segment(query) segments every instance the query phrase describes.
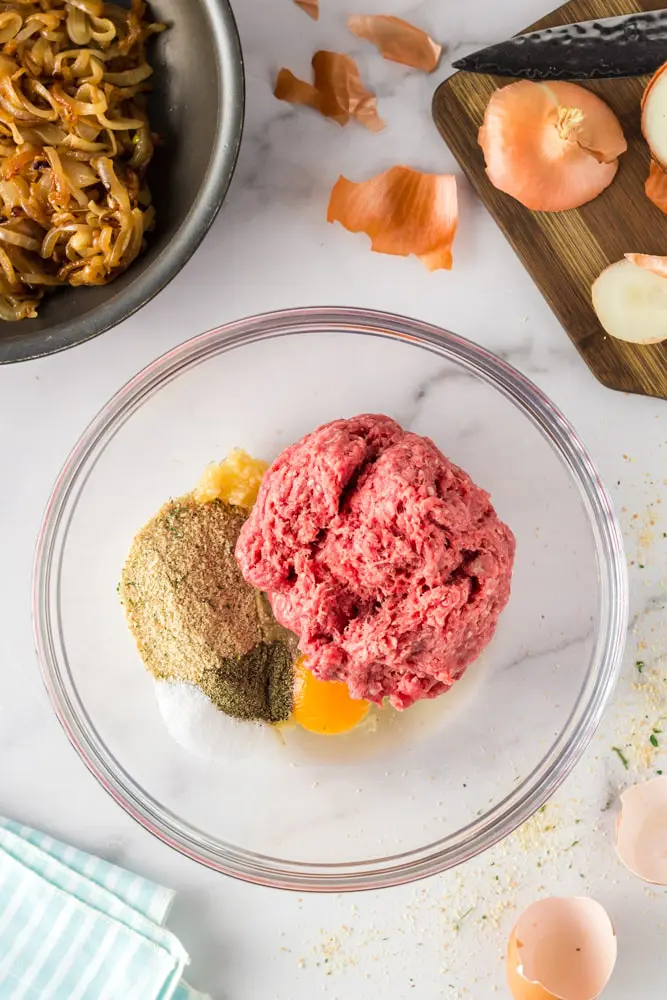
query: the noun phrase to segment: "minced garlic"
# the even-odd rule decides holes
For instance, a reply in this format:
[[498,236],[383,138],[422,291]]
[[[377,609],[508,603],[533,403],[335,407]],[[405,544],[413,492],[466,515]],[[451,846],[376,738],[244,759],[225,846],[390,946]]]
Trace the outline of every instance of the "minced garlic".
[[204,471],[194,491],[194,498],[199,503],[208,503],[218,499],[233,505],[250,508],[255,504],[262,479],[268,467],[268,463],[254,458],[241,449],[233,449],[222,462],[210,464]]

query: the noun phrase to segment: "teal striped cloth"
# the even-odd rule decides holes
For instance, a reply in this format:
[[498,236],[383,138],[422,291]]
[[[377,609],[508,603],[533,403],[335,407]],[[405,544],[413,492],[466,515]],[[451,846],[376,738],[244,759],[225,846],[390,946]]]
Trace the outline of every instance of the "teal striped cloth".
[[175,893],[105,861],[57,841],[44,834],[0,817],[0,1000],[210,1000],[183,983],[182,974],[190,959],[179,941],[164,925]]

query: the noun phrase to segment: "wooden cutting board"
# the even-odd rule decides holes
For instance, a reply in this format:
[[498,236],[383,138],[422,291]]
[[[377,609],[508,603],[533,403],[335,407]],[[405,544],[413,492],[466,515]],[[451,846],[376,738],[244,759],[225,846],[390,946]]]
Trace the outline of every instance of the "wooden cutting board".
[[[649,167],[649,153],[640,131],[640,101],[646,78],[596,81],[585,84],[611,106],[621,120],[630,148],[621,158],[619,173],[608,191],[581,209],[560,213],[534,213],[494,188],[488,180],[477,135],[492,90],[511,81],[460,72],[443,83],[433,97],[433,116],[438,128],[471,183],[503,231],[591,370],[604,385],[619,390],[667,398],[667,343],[650,346],[631,345],[609,337],[603,331],[591,306],[590,285],[608,264],[621,259],[626,251],[667,255],[667,217],[650,203],[643,190]],[[538,28],[665,7],[667,0],[573,0],[530,28]]]

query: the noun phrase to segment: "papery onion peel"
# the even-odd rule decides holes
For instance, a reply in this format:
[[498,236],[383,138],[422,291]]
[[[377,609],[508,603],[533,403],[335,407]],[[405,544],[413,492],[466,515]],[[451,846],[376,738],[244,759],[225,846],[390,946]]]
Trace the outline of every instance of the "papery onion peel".
[[404,166],[396,166],[366,181],[357,183],[340,176],[332,190],[327,215],[327,222],[340,222],[349,232],[365,232],[371,239],[371,249],[377,252],[405,256],[416,255],[430,271],[452,268],[452,247],[458,223],[457,190],[455,177],[448,175],[427,174]]
[[647,196],[662,212],[667,214],[667,173],[656,161],[652,160],[650,167],[650,172],[645,185],[645,192]]
[[279,71],[274,90],[274,96],[279,100],[311,107],[320,111],[321,96],[312,84],[298,78],[289,70],[282,67]]
[[479,134],[479,142],[483,150],[489,179],[495,187],[515,198],[527,208],[537,211],[559,211],[576,208],[594,199],[612,183],[618,168],[618,158],[628,147],[619,121],[611,109],[592,92],[575,84],[561,82],[537,83],[520,80],[495,91],[489,102]]
[[381,15],[352,15],[348,20],[348,27],[352,34],[375,45],[382,56],[386,59],[428,72],[432,72],[437,67],[443,47],[437,43],[424,31],[397,17]]
[[661,256],[632,253],[624,254],[625,259],[639,267],[649,271],[663,278],[667,278],[667,257]]
[[384,123],[377,114],[377,97],[363,86],[356,64],[352,58],[343,54],[321,50],[313,56],[312,62],[314,79],[312,84],[297,78],[287,69],[280,69],[273,95],[280,100],[311,107],[343,126],[353,117],[371,131],[378,131],[384,128]]
[[294,0],[294,3],[316,22],[319,18],[319,0]]

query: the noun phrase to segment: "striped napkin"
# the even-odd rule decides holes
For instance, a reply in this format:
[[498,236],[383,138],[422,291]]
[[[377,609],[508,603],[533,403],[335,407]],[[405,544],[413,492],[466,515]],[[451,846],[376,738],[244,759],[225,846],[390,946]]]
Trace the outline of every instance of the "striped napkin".
[[183,983],[181,976],[190,959],[179,941],[164,925],[175,893],[101,859],[61,843],[44,834],[0,817],[0,1000],[210,1000]]

